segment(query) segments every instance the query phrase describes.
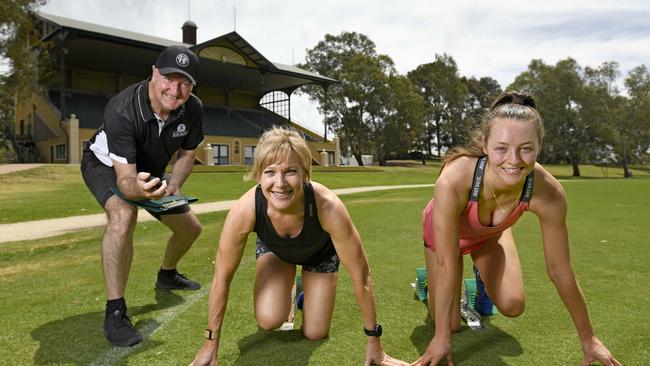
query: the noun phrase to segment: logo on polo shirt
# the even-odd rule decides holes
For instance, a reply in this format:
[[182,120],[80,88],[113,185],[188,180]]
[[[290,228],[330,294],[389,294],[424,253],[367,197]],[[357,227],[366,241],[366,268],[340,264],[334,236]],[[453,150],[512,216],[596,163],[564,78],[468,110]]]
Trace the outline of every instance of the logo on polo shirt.
[[189,58],[186,54],[182,53],[179,53],[176,58],[176,62],[179,66],[183,67],[187,67],[189,64]]
[[188,132],[185,124],[182,123],[178,125],[176,130],[177,131],[173,132],[172,137],[181,137],[186,136]]

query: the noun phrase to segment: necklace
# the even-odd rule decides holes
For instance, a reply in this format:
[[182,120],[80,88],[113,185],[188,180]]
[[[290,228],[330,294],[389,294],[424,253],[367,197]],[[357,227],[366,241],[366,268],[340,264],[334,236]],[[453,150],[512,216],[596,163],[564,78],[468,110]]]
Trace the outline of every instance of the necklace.
[[492,186],[490,186],[491,191],[494,199],[500,212],[505,213],[510,211],[515,207],[519,200],[519,198],[517,198],[511,206],[506,209],[507,208],[503,208],[498,199]]

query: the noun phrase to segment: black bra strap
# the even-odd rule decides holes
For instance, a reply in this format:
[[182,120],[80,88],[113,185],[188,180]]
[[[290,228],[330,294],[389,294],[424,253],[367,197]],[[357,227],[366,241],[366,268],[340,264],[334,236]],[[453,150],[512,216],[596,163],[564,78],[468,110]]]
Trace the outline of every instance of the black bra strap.
[[481,189],[484,174],[487,161],[487,156],[481,156],[477,161],[477,162],[474,174],[472,188],[469,201],[478,201],[479,196]]
[[[474,174],[472,188],[470,196],[470,201],[478,201],[483,181],[483,178],[487,161],[487,156],[478,158]],[[534,170],[527,175],[520,202],[529,202],[531,198],[533,189],[534,177]]]
[[522,193],[521,202],[529,202],[531,198],[533,189],[534,174],[534,170],[529,173],[529,174],[526,178],[526,183],[525,181],[524,189]]

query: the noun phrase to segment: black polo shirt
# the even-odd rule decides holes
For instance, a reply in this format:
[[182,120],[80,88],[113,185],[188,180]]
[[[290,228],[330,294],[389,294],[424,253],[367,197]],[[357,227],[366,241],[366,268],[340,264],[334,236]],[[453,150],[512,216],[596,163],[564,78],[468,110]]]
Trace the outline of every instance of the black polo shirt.
[[113,166],[113,160],[126,164],[136,164],[137,172],[148,172],[157,177],[162,177],[166,168],[174,153],[180,149],[193,150],[203,141],[203,117],[202,102],[193,93],[185,104],[170,114],[164,126],[151,110],[148,89],[150,78],[139,83],[130,86],[110,99],[104,111],[104,120],[102,125],[89,141],[85,148],[94,151],[95,157],[107,166]]

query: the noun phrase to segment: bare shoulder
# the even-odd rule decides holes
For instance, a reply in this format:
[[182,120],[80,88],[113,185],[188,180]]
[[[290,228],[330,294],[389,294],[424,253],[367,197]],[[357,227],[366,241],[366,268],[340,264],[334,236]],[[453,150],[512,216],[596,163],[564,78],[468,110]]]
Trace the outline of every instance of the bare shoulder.
[[233,205],[228,214],[229,218],[240,224],[243,226],[254,226],[255,220],[255,197],[256,185],[242,195]]
[[567,205],[566,193],[560,182],[549,172],[541,165],[538,162],[535,167],[534,186],[530,205],[530,209],[539,215],[546,213],[558,214],[558,211],[566,211],[566,203]]
[[535,172],[533,193],[533,197],[537,196],[542,198],[546,201],[554,201],[560,199],[565,199],[566,195],[563,187],[559,181],[541,165],[538,162],[535,167]]
[[436,182],[436,191],[442,190],[447,192],[451,191],[456,193],[459,196],[467,196],[471,188],[475,169],[478,158],[474,157],[460,157],[446,164]]
[[322,210],[326,212],[342,204],[341,200],[339,198],[335,193],[325,186],[315,181],[310,181],[313,188],[316,202],[316,206],[318,207],[319,211]]

